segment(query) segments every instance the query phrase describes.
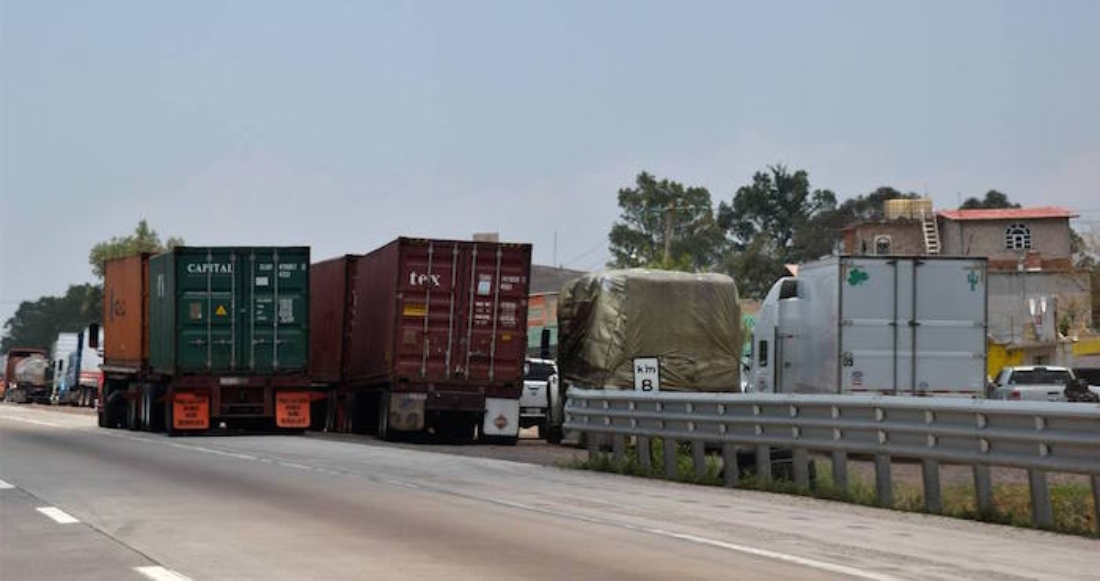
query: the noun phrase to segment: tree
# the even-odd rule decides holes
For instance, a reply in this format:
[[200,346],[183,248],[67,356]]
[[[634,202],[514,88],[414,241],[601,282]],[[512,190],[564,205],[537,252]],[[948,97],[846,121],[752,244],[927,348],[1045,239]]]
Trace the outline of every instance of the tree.
[[64,296],[58,297],[49,296],[39,298],[36,302],[26,301],[21,303],[15,314],[4,323],[5,336],[0,341],[0,351],[6,352],[13,347],[36,347],[48,350],[60,332],[76,332],[91,323],[100,322],[102,317],[102,289],[98,284],[71,285]]
[[790,173],[783,165],[768,167],[768,172],[756,172],[751,184],[739,188],[730,204],[722,202],[718,210],[718,224],[730,237],[731,244],[736,254],[724,261],[724,265],[739,282],[739,288],[745,296],[761,297],[782,272],[783,264],[815,259],[833,252],[839,231],[835,226],[836,195],[828,190],[811,190],[808,175],[803,169]]
[[146,220],[142,218],[132,234],[122,237],[113,237],[108,241],[97,243],[91,250],[89,254],[89,262],[96,277],[103,279],[103,264],[106,260],[134,255],[143,252],[158,253],[184,244],[183,238],[171,237],[162,244],[158,233],[149,227]]
[[971,197],[965,200],[960,207],[960,209],[997,209],[1020,208],[1021,204],[1013,203],[1009,200],[1007,195],[996,190],[989,190],[981,200],[975,197]]
[[709,190],[701,187],[685,187],[679,183],[665,179],[659,181],[645,171],[636,177],[635,187],[619,189],[618,202],[621,209],[620,220],[614,224],[609,234],[610,248],[612,255],[611,266],[621,268],[641,266],[686,271],[702,271],[712,269],[721,256],[725,238],[716,224]]

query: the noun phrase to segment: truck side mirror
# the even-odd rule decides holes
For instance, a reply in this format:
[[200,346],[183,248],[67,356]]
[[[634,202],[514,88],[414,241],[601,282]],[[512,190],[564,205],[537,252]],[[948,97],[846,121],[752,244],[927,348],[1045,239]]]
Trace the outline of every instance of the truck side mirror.
[[97,323],[92,323],[88,328],[88,341],[90,348],[95,349],[99,349],[99,343],[100,325]]

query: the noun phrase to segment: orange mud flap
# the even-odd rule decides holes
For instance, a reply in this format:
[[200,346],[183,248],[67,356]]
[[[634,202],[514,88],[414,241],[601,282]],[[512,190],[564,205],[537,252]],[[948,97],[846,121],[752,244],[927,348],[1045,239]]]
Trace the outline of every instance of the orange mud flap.
[[209,399],[205,394],[200,394],[184,392],[176,392],[172,398],[172,429],[177,430],[206,430],[210,428]]
[[307,429],[310,425],[310,403],[314,399],[309,392],[277,392],[275,398],[276,424],[278,428],[297,429]]

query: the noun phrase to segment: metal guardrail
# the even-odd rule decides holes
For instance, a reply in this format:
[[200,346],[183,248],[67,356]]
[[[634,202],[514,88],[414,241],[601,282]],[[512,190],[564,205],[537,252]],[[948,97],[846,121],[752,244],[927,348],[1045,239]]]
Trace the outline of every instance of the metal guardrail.
[[[810,487],[810,452],[830,453],[834,484],[844,490],[848,489],[847,463],[850,453],[874,457],[876,501],[883,506],[893,506],[891,459],[920,460],[922,467],[925,508],[932,513],[943,512],[939,472],[941,464],[973,466],[976,500],[980,512],[993,510],[991,467],[1008,467],[1028,470],[1033,523],[1044,528],[1053,524],[1053,510],[1046,476],[1052,472],[1090,475],[1097,524],[1100,529],[1100,404],[1020,402],[942,398],[768,394],[654,393],[573,388],[567,394],[565,430],[585,433],[591,458],[602,453],[609,438],[614,462],[624,461],[627,438],[635,438],[639,449],[649,450],[653,438],[663,440],[665,473],[670,479],[676,476],[676,442],[690,442],[696,475],[705,473],[707,449],[721,448],[723,466],[736,466],[738,450],[754,452],[757,477],[771,479],[772,455],[776,450],[791,451],[794,482],[801,487]],[[725,486],[737,486],[738,470],[723,470]],[[648,467],[651,454],[639,454],[639,461]]]

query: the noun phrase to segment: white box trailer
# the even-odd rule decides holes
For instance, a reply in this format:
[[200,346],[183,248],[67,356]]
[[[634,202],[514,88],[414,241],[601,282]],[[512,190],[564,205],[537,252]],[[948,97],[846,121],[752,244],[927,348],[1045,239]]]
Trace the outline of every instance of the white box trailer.
[[842,256],[800,266],[795,277],[781,278],[768,293],[758,312],[753,332],[751,380],[747,389],[759,392],[798,393],[874,393],[904,395],[957,395],[984,398],[986,386],[987,281],[985,258],[950,257]]

